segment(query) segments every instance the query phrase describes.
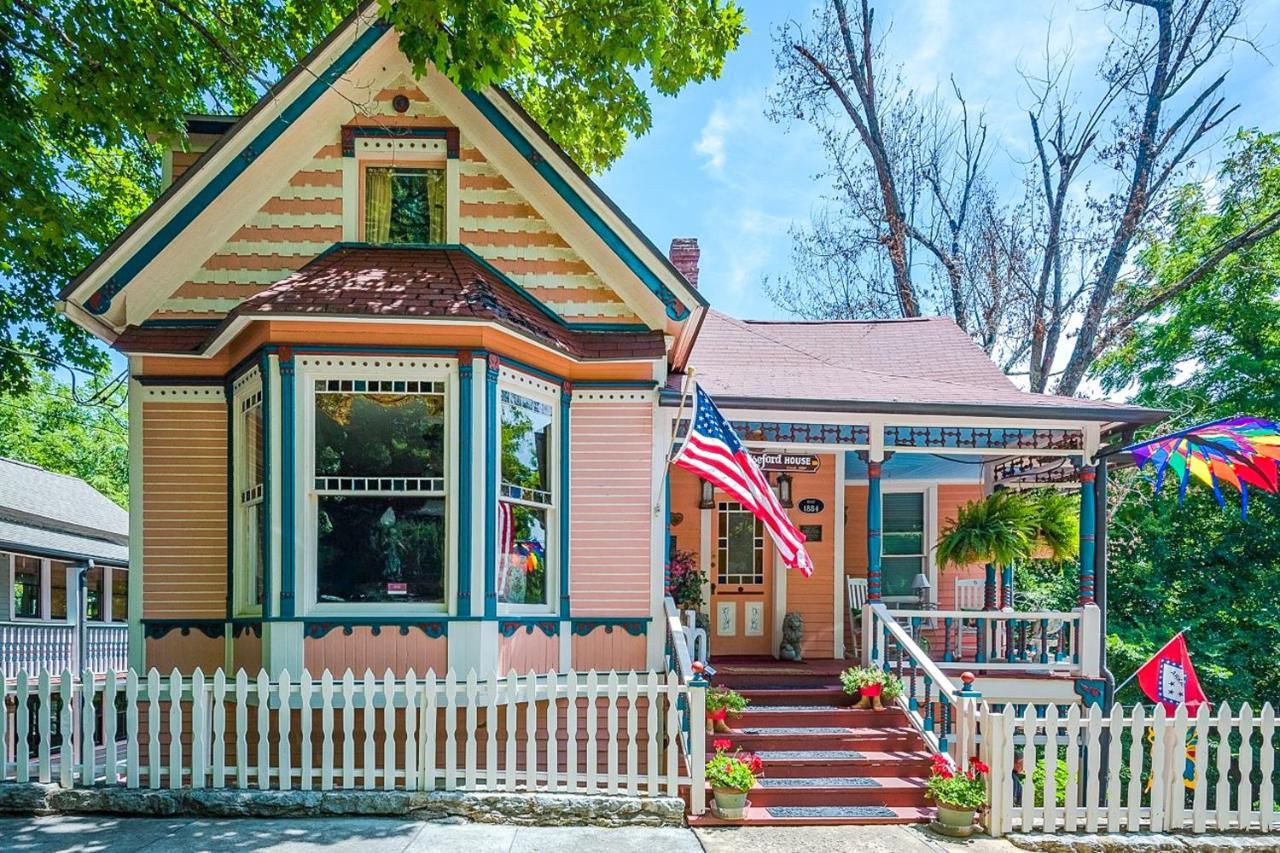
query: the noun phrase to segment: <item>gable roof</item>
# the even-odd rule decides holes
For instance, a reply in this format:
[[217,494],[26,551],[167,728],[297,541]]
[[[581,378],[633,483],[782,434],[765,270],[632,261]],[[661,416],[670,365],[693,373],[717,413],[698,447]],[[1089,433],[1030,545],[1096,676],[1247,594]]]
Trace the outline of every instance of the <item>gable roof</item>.
[[946,317],[889,320],[794,322],[743,321],[709,310],[689,360],[699,385],[724,406],[896,413],[998,415],[1143,423],[1159,420],[1164,413],[1142,407],[1027,392],[1016,387],[962,329]]
[[[110,341],[127,325],[141,323],[146,317],[111,310],[114,298],[141,277],[174,289],[181,283],[147,269],[154,263],[176,260],[170,246],[226,191],[232,189],[290,128],[306,126],[305,114],[323,98],[332,110],[339,102],[349,111],[349,98],[338,89],[362,82],[350,80],[353,68],[370,54],[381,58],[384,73],[389,55],[403,60],[395,33],[376,17],[376,3],[367,2],[351,15],[256,104],[77,277],[62,292],[70,318]],[[606,253],[628,272],[626,282],[638,282],[659,305],[668,322],[680,323],[705,308],[706,302],[669,261],[507,94],[494,86],[483,92],[460,92],[439,73],[429,69],[428,77],[435,85],[446,85],[458,95],[454,105],[466,105],[477,121],[487,124],[515,153],[515,158],[559,198],[583,224],[598,244],[597,252]]]
[[272,286],[245,300],[218,327],[128,327],[114,345],[125,352],[200,354],[226,339],[225,332],[249,320],[285,317],[324,319],[373,317],[492,322],[562,354],[578,359],[658,359],[666,353],[661,332],[590,332],[572,328],[465,247],[378,246],[367,244],[339,244]]
[[122,565],[128,562],[129,514],[80,478],[52,472],[31,464],[0,457],[0,549],[64,557],[71,559],[89,557]]

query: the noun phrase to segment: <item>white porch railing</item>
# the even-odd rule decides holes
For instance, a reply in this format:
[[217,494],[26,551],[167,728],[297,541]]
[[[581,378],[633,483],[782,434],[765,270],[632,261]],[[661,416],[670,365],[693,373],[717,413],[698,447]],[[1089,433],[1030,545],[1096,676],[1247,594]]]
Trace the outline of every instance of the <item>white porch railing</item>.
[[1100,614],[1097,607],[1085,607],[1070,611],[986,611],[897,609],[892,611],[895,618],[907,628],[920,645],[926,645],[934,661],[943,669],[967,668],[988,672],[1053,672],[1094,677],[1098,674]]
[[[1153,713],[1117,707],[1105,717],[1095,705],[1086,712],[1073,705],[1064,716],[1051,704],[1040,717],[1031,708],[1018,717],[1009,706],[1000,714],[982,706],[978,723],[982,736],[982,753],[991,769],[989,828],[994,836],[1014,831],[1087,832],[1280,831],[1280,816],[1276,808],[1277,771],[1274,710],[1268,703],[1256,714],[1246,703],[1236,712],[1224,704],[1214,712],[1203,706],[1189,719],[1184,705],[1171,717],[1161,705]],[[1021,772],[1015,772],[1015,749],[1022,750]]]
[[668,666],[668,681],[685,692],[673,700],[675,711],[674,725],[669,729],[676,735],[669,742],[679,742],[678,752],[685,762],[684,768],[689,780],[689,800],[691,814],[698,815],[705,813],[705,750],[705,690],[707,682],[701,676],[700,663],[696,657],[696,638],[684,629],[679,610],[671,597],[665,597],[664,609]]
[[163,675],[154,669],[142,676],[130,670],[125,677],[41,673],[33,679],[22,673],[0,692],[5,712],[0,717],[0,782],[56,782],[62,786],[117,785],[129,788],[170,788],[535,791],[679,796],[682,786],[697,785],[681,748],[679,732],[696,745],[704,744],[702,686],[683,684],[679,673],[585,673],[509,675],[480,681],[475,673],[419,676],[310,674],[249,677],[244,671]]
[[72,625],[14,621],[0,623],[0,671],[11,675],[21,670],[32,673],[44,670],[59,672],[65,669],[86,668],[98,675],[108,672],[123,672],[128,666],[128,626],[122,623],[90,624],[86,629],[87,660],[82,665],[76,660],[77,650],[76,627]]

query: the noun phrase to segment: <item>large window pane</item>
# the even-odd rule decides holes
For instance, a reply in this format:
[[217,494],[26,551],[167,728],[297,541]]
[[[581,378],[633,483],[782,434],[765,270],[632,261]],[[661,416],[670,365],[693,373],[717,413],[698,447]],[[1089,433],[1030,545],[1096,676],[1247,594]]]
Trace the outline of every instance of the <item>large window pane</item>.
[[503,390],[501,395],[502,429],[502,446],[501,469],[504,497],[544,504],[551,504],[550,449],[553,409],[549,403],[529,398],[509,390]]
[[[333,482],[317,483],[317,488],[349,490],[443,490],[444,469],[444,398],[441,383],[396,381],[318,380],[316,400],[316,446],[315,469],[317,480],[326,479]],[[387,488],[367,482],[367,478],[388,478]],[[421,477],[441,480],[433,486],[419,482]],[[348,477],[366,482],[339,482]]]
[[882,596],[914,596],[918,594],[911,585],[915,577],[923,571],[923,557],[883,557],[882,562]]
[[41,580],[41,559],[24,556],[14,556],[14,616],[24,618],[40,618]]
[[722,503],[718,513],[718,583],[733,585],[753,585],[763,583],[763,527],[759,519],[736,503]]
[[111,575],[111,608],[112,622],[128,622],[128,571],[120,568],[113,568]]
[[368,167],[365,172],[365,240],[372,243],[421,243],[438,244],[445,242],[445,171],[439,168],[408,168]]
[[510,604],[529,604],[542,605],[547,603],[547,510],[503,501],[499,505],[500,556],[497,581],[499,601]]
[[67,593],[69,564],[55,561],[50,563],[50,619],[66,619],[68,614],[68,597]]
[[247,602],[255,606],[261,606],[264,596],[264,566],[262,548],[264,537],[264,516],[262,499],[241,507],[241,516],[240,545],[246,567],[242,582],[248,584]]
[[376,602],[443,603],[444,597],[445,549],[445,502],[443,498],[418,497],[320,496],[318,500],[318,598],[319,602]]
[[924,493],[891,493],[883,496],[883,555],[924,555]]
[[104,618],[105,594],[105,584],[104,571],[102,567],[96,566],[86,572],[86,619],[100,621]]

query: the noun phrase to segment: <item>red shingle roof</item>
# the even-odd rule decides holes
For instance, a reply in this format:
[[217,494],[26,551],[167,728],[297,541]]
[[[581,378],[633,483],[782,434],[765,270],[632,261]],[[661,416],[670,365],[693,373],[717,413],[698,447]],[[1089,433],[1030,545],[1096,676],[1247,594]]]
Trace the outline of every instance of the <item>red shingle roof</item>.
[[973,410],[990,407],[1021,408],[1044,412],[1044,417],[1095,410],[1100,420],[1114,410],[1114,420],[1156,420],[1160,413],[1138,407],[1066,397],[1030,393],[1017,388],[964,332],[947,317],[876,321],[771,322],[739,320],[713,310],[708,312],[689,361],[701,386],[716,399],[759,402],[763,408],[773,403],[814,409],[860,407],[869,412],[962,406]]
[[[582,359],[634,359],[663,357],[665,348],[662,332],[608,331],[583,331],[570,328],[470,252],[460,248],[425,248],[353,244],[336,246],[267,289],[245,300],[228,314],[227,323],[241,317],[314,316],[318,319],[360,317],[443,319],[492,322],[567,355]],[[201,330],[201,344],[193,349],[190,342],[196,331],[189,329],[131,327],[115,343],[123,352],[198,351],[214,336],[207,329]],[[185,347],[165,351],[164,346]]]

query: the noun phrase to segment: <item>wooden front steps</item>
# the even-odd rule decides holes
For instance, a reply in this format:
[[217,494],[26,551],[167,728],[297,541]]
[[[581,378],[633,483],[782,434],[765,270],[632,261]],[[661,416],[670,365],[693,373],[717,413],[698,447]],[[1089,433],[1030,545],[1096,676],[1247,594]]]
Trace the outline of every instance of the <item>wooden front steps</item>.
[[847,663],[827,660],[810,665],[755,659],[732,659],[725,663],[715,661],[718,672],[712,684],[736,689],[751,701],[746,713],[731,721],[732,734],[707,734],[708,755],[715,739],[728,738],[736,749],[755,752],[765,760],[764,774],[748,797],[750,805],[744,821],[720,821],[709,808],[713,797],[708,789],[708,813],[690,819],[691,825],[822,825],[919,823],[933,819],[934,811],[924,800],[924,786],[931,760],[923,740],[900,709],[861,710],[851,707],[850,698],[840,690],[837,676]]

